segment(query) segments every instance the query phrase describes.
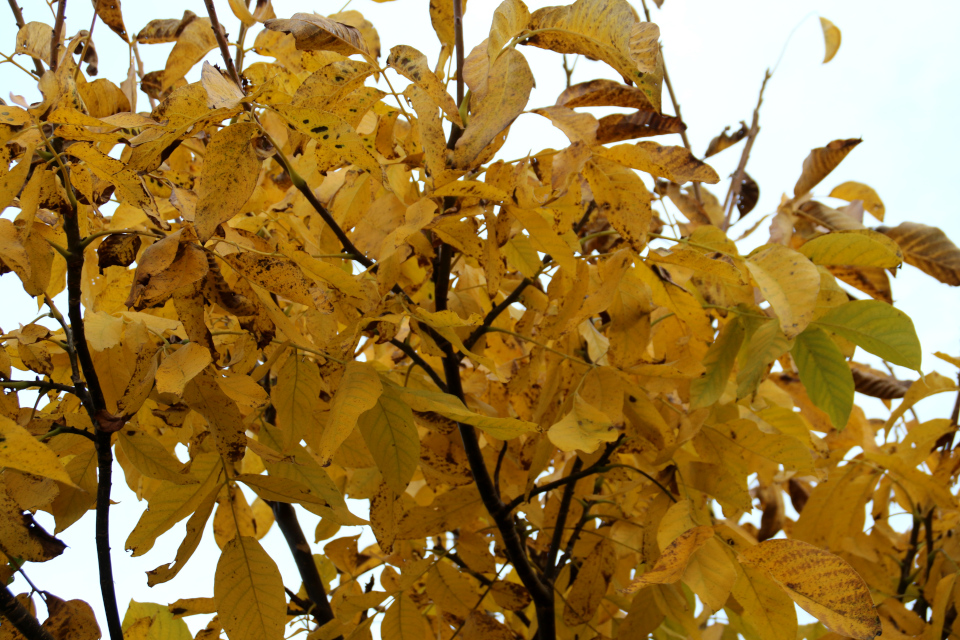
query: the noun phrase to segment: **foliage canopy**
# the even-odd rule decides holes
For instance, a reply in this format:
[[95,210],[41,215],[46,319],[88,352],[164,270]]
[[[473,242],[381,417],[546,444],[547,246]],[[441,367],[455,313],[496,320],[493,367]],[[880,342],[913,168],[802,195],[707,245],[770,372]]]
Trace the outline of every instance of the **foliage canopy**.
[[[960,250],[938,229],[913,222],[883,228],[884,202],[867,184],[846,181],[829,194],[851,204],[837,210],[811,193],[862,141],[842,138],[813,149],[769,225],[770,241],[745,255],[727,235],[733,216],[750,215],[760,190],[746,171],[768,73],[750,126],[715,138],[706,157],[742,146],[740,163],[723,203],[706,186],[721,178],[690,150],[665,70],[658,27],[624,0],[587,0],[531,11],[519,0],[469,17],[492,22],[488,40],[464,50],[461,0],[432,0],[429,15],[443,49],[437,61],[402,43],[383,53],[375,27],[357,11],[276,17],[269,1],[205,3],[206,14],[152,20],[135,35],[126,31],[119,0],[94,0],[96,19],[130,46],[130,73],[119,82],[97,78],[93,27],[67,38],[66,0],[59,0],[53,25],[17,19],[16,61],[30,60],[43,101],[1,106],[0,263],[45,310],[53,329],[35,319],[4,335],[0,358],[0,578],[65,554],[57,535],[95,508],[101,592],[107,619],[98,623],[87,602],[2,590],[0,638],[99,638],[103,622],[110,638],[190,638],[183,616],[208,616],[197,638],[279,640],[294,623],[312,640],[371,638],[375,622],[384,639],[729,638],[952,637],[958,604],[954,433],[958,416],[922,422],[907,415],[916,401],[958,387],[938,373],[903,381],[854,360],[857,348],[888,363],[921,372],[921,347],[910,318],[893,306],[888,274],[907,261],[943,283],[960,285]],[[210,594],[189,593],[173,603],[119,602],[113,584],[108,523],[113,464],[147,507],[122,545],[136,557],[150,552],[158,537],[186,519],[180,550],[145,576],[149,586],[175,580],[209,527],[221,551]],[[506,162],[497,155],[535,85],[524,46],[602,61],[623,78],[569,84],[553,105],[529,110],[561,129],[570,144]],[[144,73],[136,47],[174,42],[164,69]],[[855,392],[899,403],[886,420],[870,420],[854,402]],[[284,584],[272,554],[293,553],[302,584]],[[828,63],[840,47],[840,29],[821,17]],[[377,543],[364,549],[339,529],[368,525]],[[311,543],[298,523],[299,508],[321,517]],[[259,540],[276,524],[289,548],[266,550]],[[184,76],[217,48],[224,68],[203,61],[199,83]],[[230,44],[216,10],[241,23]],[[892,513],[914,517],[905,533],[887,523]],[[39,510],[53,515],[55,531],[47,532],[32,517]],[[38,623],[33,596],[43,596],[49,616]],[[799,627],[795,603],[819,621]],[[647,140],[679,133],[684,147]],[[623,111],[597,118],[592,107],[615,107]]]

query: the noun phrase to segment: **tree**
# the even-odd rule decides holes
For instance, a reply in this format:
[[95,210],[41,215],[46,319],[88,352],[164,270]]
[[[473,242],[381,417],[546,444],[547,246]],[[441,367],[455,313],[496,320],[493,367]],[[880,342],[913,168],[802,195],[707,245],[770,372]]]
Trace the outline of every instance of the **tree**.
[[[58,0],[54,25],[26,22],[14,2],[18,55],[31,58],[43,102],[0,106],[4,151],[0,206],[16,215],[0,219],[0,260],[57,326],[31,321],[3,335],[0,419],[0,549],[5,583],[27,563],[52,561],[66,552],[57,535],[94,508],[104,621],[84,601],[0,590],[3,637],[56,638],[137,637],[190,636],[183,616],[209,616],[197,638],[280,639],[291,620],[308,626],[312,638],[383,638],[699,638],[952,637],[956,607],[956,416],[923,422],[906,417],[916,401],[958,387],[938,373],[904,381],[853,359],[857,348],[893,365],[920,371],[921,349],[910,318],[893,306],[887,272],[907,262],[944,283],[960,285],[960,251],[939,229],[915,223],[867,228],[864,212],[883,222],[883,202],[866,184],[845,182],[829,193],[850,205],[833,209],[810,193],[861,141],[838,139],[812,151],[770,225],[770,242],[744,255],[725,232],[756,205],[758,188],[747,172],[769,71],[749,125],[717,137],[706,156],[741,145],[740,162],[723,203],[705,187],[721,178],[690,150],[660,52],[658,27],[624,0],[585,0],[530,12],[521,0],[506,0],[493,12],[489,39],[468,53],[463,45],[461,0],[431,2],[431,20],[443,47],[439,61],[401,44],[382,57],[375,27],[356,11],[276,18],[269,1],[227,3],[242,26],[231,44],[210,0],[205,15],[153,20],[133,38],[127,34],[118,0],[96,0],[94,25],[66,40],[66,0]],[[210,521],[219,548],[212,595],[163,603],[117,602],[108,531],[114,463],[148,506],[123,544],[135,555],[148,553],[159,535],[186,519],[186,534],[175,557],[147,574],[149,585],[173,581],[195,551]],[[506,162],[496,156],[534,85],[524,46],[600,60],[623,77],[569,85],[553,106],[533,110],[567,135],[570,145]],[[97,19],[130,45],[131,69],[123,82],[95,79]],[[175,42],[163,71],[142,72],[137,46]],[[855,392],[899,403],[885,421],[871,420],[853,401]],[[284,584],[273,558],[292,553],[302,584]],[[363,549],[339,528],[368,523],[377,544]],[[220,50],[223,68],[203,63],[200,83],[183,78],[211,50]],[[841,43],[838,28],[821,18],[829,62]],[[289,549],[265,549],[259,541],[275,523]],[[298,522],[304,511],[321,517],[312,544]],[[685,146],[662,145],[644,138],[680,134]],[[819,621],[799,629],[794,602]],[[37,510],[53,514],[52,534],[33,520]],[[904,532],[887,521],[902,511],[913,516]],[[597,119],[588,109],[605,105],[626,111]],[[38,623],[33,595],[42,596],[49,616]],[[137,112],[138,89],[150,97],[150,112]],[[266,62],[245,60],[249,40]],[[369,502],[362,519],[346,498]],[[381,75],[403,91],[374,88]],[[674,117],[662,110],[663,83]],[[54,299],[66,291],[65,314]]]

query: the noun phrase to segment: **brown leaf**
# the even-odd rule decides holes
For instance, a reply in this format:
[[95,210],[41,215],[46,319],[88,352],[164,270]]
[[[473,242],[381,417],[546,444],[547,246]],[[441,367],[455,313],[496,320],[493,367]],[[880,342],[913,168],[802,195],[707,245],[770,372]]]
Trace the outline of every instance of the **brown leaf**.
[[137,43],[142,44],[156,44],[174,42],[188,25],[198,17],[193,11],[186,10],[183,16],[180,20],[172,19],[158,19],[152,20],[137,34],[136,39]]
[[121,0],[91,0],[100,19],[112,30],[126,42],[128,40],[121,12]]
[[64,601],[48,593],[45,598],[45,603],[48,609],[48,617],[41,627],[57,640],[98,640],[102,635],[94,613],[90,605],[82,600],[74,600]]
[[687,127],[679,118],[668,116],[663,116],[653,111],[638,111],[631,114],[614,114],[606,116],[600,119],[596,137],[599,144],[604,144],[643,137],[647,137],[684,132]]
[[850,362],[856,391],[869,396],[887,400],[891,399],[902,398],[913,382],[909,380],[900,380],[893,376],[856,362]]
[[813,149],[803,163],[802,173],[794,189],[794,196],[798,197],[807,193],[837,167],[840,163],[855,147],[861,143],[862,139],[833,140],[825,147]]
[[706,158],[716,154],[744,139],[748,134],[748,128],[745,122],[741,121],[741,128],[728,136],[727,132],[730,128],[729,126],[724,128],[720,135],[712,139],[703,157]]
[[939,228],[913,222],[904,222],[894,228],[880,226],[876,229],[891,238],[899,244],[907,262],[940,281],[953,286],[960,286],[960,249]]
[[613,106],[638,109],[640,111],[654,111],[652,103],[641,89],[611,80],[603,79],[598,79],[570,86],[558,96],[555,105],[570,107]]
[[330,51],[347,55],[360,54],[368,58],[374,58],[358,28],[317,15],[305,13],[296,13],[289,19],[277,19],[267,20],[263,26],[268,30],[283,32],[293,35],[297,49],[303,51]]
[[856,230],[865,229],[864,225],[844,210],[834,209],[815,201],[809,201],[800,206],[799,210],[802,214],[830,230],[835,231]]
[[134,262],[141,245],[141,240],[139,234],[112,234],[105,237],[97,248],[98,260],[98,265],[101,275],[106,267],[113,266],[127,267]]
[[738,219],[744,217],[754,209],[759,199],[760,191],[759,186],[750,175],[744,172],[740,190],[737,197],[736,205],[740,214]]
[[523,585],[515,583],[498,580],[491,585],[491,592],[495,602],[502,608],[512,611],[521,611],[529,605],[532,599],[530,594]]

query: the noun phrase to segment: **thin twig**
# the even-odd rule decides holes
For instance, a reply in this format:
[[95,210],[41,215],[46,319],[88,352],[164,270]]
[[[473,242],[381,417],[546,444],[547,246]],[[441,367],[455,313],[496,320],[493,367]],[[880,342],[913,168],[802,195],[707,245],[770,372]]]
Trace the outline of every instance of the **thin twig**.
[[[236,56],[234,65],[238,75],[238,77],[243,68],[244,50],[244,43],[248,28],[245,23],[241,22],[241,24],[237,39],[236,50]],[[249,10],[250,0],[245,0],[245,5]]]
[[53,29],[51,38],[50,69],[54,71],[58,68],[58,53],[59,43],[62,35],[65,18],[66,6],[67,0],[59,0],[58,10]]
[[80,68],[86,58],[87,53],[92,43],[92,36],[98,15],[97,11],[102,0],[94,0],[94,9],[90,27],[88,31],[82,51],[74,73],[74,81],[76,81],[80,73]]
[[742,155],[731,185],[724,202],[725,214],[722,229],[725,233],[730,225],[733,208],[741,191],[743,178],[748,159],[759,130],[759,111],[762,104],[764,91],[768,81],[772,76],[771,71],[767,69],[761,86],[756,107],[753,113],[752,123]]
[[[26,25],[20,8],[15,0],[8,0],[12,12],[13,12],[17,29],[21,29]],[[40,77],[44,74],[44,69],[40,60],[34,57],[33,58],[37,76]]]
[[[663,79],[668,91],[669,96],[676,116],[682,123],[683,120],[679,104],[675,93],[661,52],[661,61],[663,64]],[[693,182],[693,190],[695,198],[701,206],[703,203],[699,182]],[[685,128],[679,132],[684,146],[687,150],[692,152],[692,148],[685,130]],[[647,22],[651,22],[651,16],[645,0],[641,0]]]
[[437,372],[408,344],[395,339],[391,339],[390,343],[401,351],[406,355],[418,366],[428,374],[441,391],[447,393],[447,386]]
[[218,20],[213,0],[204,0],[208,15],[223,59],[228,72],[230,76],[242,91],[242,83],[238,74],[232,58],[230,55],[227,42],[225,38],[224,31]]
[[0,388],[16,390],[24,390],[34,388],[44,391],[56,390],[79,395],[75,387],[52,382],[43,381],[39,379],[35,381],[0,381]]
[[608,461],[624,438],[622,434],[617,440],[608,444],[599,459],[587,468],[555,481],[536,487],[526,494],[521,495],[504,505],[505,514],[508,514],[534,496],[568,485],[588,476],[608,470]]

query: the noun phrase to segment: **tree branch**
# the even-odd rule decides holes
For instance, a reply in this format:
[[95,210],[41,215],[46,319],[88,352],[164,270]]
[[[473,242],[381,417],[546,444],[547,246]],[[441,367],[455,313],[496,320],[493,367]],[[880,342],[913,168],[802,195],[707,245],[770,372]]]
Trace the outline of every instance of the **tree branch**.
[[59,0],[58,11],[55,21],[51,37],[50,69],[54,71],[58,68],[58,48],[61,37],[65,20],[65,13],[67,0]]
[[751,151],[759,130],[759,111],[762,104],[764,91],[768,81],[773,76],[768,68],[765,73],[759,94],[758,101],[753,114],[752,122],[744,149],[730,188],[724,201],[725,213],[722,229],[725,233],[730,225],[733,207],[740,193],[746,165]]
[[[557,516],[551,541],[544,566],[544,579],[552,582],[557,568],[556,561],[562,541],[565,523],[571,504],[576,482],[570,482],[565,486]],[[582,465],[582,461],[578,455],[573,464],[570,476],[580,472]]]
[[335,618],[334,617],[324,585],[315,563],[308,543],[299,524],[294,507],[288,503],[280,502],[269,502],[274,514],[275,519],[286,541],[302,579],[304,588],[313,606],[310,613],[321,627]]
[[608,461],[625,436],[621,434],[617,440],[608,444],[599,459],[587,468],[560,479],[532,489],[529,493],[517,497],[503,506],[504,511],[507,516],[519,506],[534,496],[571,484],[587,476],[606,471]]
[[[7,0],[13,13],[18,30],[23,28],[26,25],[20,8],[15,0]],[[43,75],[45,71],[40,60],[32,56],[38,78]]]
[[219,22],[214,5],[213,0],[203,0],[223,59],[228,72],[230,76],[237,85],[242,91],[242,83],[229,51],[222,26]]
[[408,344],[395,339],[391,339],[390,343],[402,352],[414,362],[414,365],[418,366],[426,372],[442,392],[447,393],[447,386],[443,380],[435,370]]
[[20,633],[28,640],[55,640],[47,630],[43,629],[39,622],[16,598],[9,590],[6,585],[0,585],[0,614],[7,618]]
[[[96,429],[95,433],[98,462],[98,480],[96,510],[95,537],[98,559],[100,587],[111,640],[123,640],[123,634],[119,615],[112,569],[109,540],[109,515],[113,457],[111,447],[112,434],[101,429],[100,416],[107,410],[99,380],[85,336],[84,318],[81,303],[82,274],[84,263],[84,253],[79,226],[79,209],[67,171],[51,145],[47,142],[49,150],[55,154],[60,165],[71,208],[64,218],[64,230],[68,242],[67,273],[68,313],[70,324],[68,342],[75,352],[87,389],[81,399]],[[75,387],[80,386],[79,372],[74,371]],[[61,0],[60,9],[64,7],[66,0]]]
[[79,396],[81,395],[75,387],[52,382],[38,380],[34,381],[18,381],[14,380],[0,381],[0,388],[19,390],[24,390],[34,388],[44,392],[55,390],[70,393]]

